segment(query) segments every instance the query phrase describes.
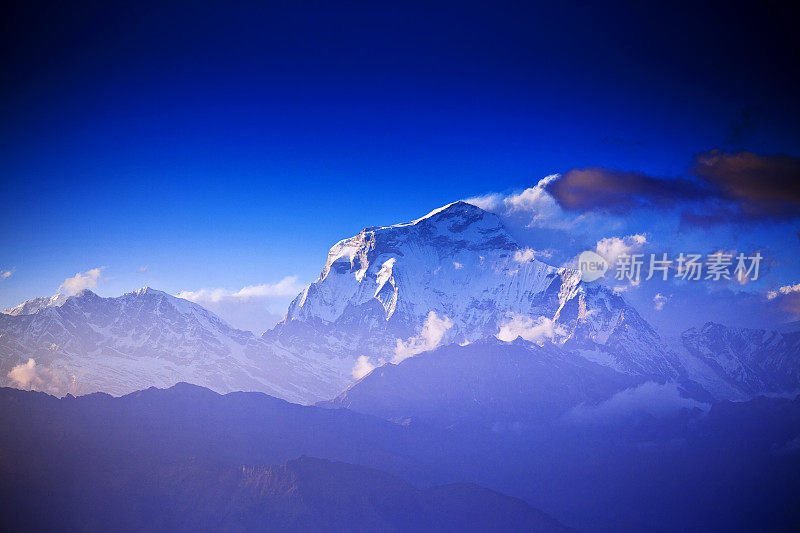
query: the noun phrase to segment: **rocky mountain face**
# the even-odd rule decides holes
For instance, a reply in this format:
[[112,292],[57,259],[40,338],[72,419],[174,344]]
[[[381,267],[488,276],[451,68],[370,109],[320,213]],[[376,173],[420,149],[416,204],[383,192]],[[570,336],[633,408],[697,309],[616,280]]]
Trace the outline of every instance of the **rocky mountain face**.
[[800,332],[784,333],[759,329],[734,328],[715,323],[707,323],[701,328],[693,328],[684,332],[681,337],[682,344],[686,351],[708,366],[718,378],[747,396],[765,392],[790,392],[800,390]]
[[623,298],[604,287],[581,284],[579,271],[552,267],[536,259],[513,239],[497,216],[465,202],[455,202],[411,223],[369,228],[331,248],[319,279],[307,287],[292,303],[285,319],[264,336],[339,366],[342,373],[350,372],[357,357],[368,356],[372,364],[397,361],[415,353],[451,343],[463,344],[499,334],[504,327],[508,335],[519,335],[539,343],[553,342],[581,350],[624,372],[670,377],[681,376],[682,367],[653,330]]
[[582,283],[578,271],[546,265],[514,240],[497,216],[465,202],[454,202],[412,222],[383,227],[371,227],[332,246],[320,276],[291,303],[284,320],[259,338],[234,328],[200,306],[149,288],[114,298],[101,298],[88,291],[74,297],[37,298],[0,314],[0,378],[3,383],[57,393],[103,391],[120,394],[151,385],[166,386],[182,380],[205,385],[219,391],[258,390],[303,403],[330,399],[377,366],[399,363],[418,354],[452,344],[463,345],[489,338],[512,341],[519,337],[536,346],[554,345],[565,358],[575,356],[623,375],[660,382],[675,382],[699,399],[743,399],[760,392],[782,392],[800,388],[797,334],[729,329],[718,325],[687,331],[677,343],[667,343],[622,296],[599,283]]
[[[87,290],[56,305],[46,305],[32,313],[0,314],[0,372],[6,383],[61,394],[69,392],[75,394],[99,391],[120,395],[148,386],[169,386],[179,381],[190,381],[223,392],[238,390],[259,390],[299,402],[337,392],[328,376],[332,371],[319,362],[312,363],[295,354],[279,350],[248,332],[235,329],[201,306],[150,288],[146,288],[115,298],[103,298]],[[34,304],[26,304],[14,309],[32,310]]]
[[24,302],[12,308],[3,311],[3,314],[6,314],[14,316],[23,315],[34,314],[48,307],[57,307],[64,304],[68,298],[65,294],[59,293],[50,297],[38,297]]
[[629,376],[680,383],[687,392],[704,399],[742,399],[758,392],[777,392],[799,388],[797,347],[789,340],[775,345],[769,358],[761,347],[763,334],[745,335],[751,346],[739,347],[760,362],[757,380],[722,360],[714,362],[716,348],[701,350],[697,345],[715,344],[710,331],[688,332],[678,347],[667,342],[624,298],[600,283],[582,283],[579,272],[566,268],[555,268],[536,259],[507,232],[498,216],[464,202],[456,202],[409,223],[369,228],[332,246],[319,279],[308,286],[292,303],[285,319],[263,338],[337,367],[344,378],[360,357],[369,361],[367,369],[387,363],[399,363],[414,354],[450,344],[467,344],[494,336],[509,342],[519,336],[537,345],[553,344],[568,353]]

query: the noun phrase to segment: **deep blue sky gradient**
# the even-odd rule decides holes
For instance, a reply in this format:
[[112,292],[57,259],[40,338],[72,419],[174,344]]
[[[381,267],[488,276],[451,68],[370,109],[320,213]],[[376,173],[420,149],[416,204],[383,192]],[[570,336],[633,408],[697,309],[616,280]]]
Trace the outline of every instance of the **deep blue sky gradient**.
[[495,191],[508,192],[532,186],[544,175],[592,165],[669,177],[685,174],[694,153],[716,148],[799,155],[796,50],[792,17],[776,8],[669,4],[653,11],[636,4],[574,2],[534,5],[468,2],[441,4],[291,2],[251,4],[168,1],[95,5],[91,2],[26,4],[4,19],[0,113],[0,176],[3,192],[0,213],[0,270],[16,269],[0,286],[0,308],[55,291],[64,278],[104,264],[106,279],[96,290],[109,296],[147,284],[171,292],[209,287],[237,288],[295,275],[305,283],[317,276],[330,245],[368,226],[411,220],[447,202]]

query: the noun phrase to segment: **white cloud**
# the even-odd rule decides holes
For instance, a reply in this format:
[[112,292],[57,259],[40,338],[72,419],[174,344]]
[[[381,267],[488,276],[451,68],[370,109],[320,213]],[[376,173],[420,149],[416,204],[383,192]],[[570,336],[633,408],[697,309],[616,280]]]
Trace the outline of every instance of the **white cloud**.
[[534,187],[526,189],[520,193],[511,195],[507,197],[502,201],[513,209],[528,211],[537,211],[543,207],[550,207],[555,200],[545,189],[545,187],[560,177],[559,173],[543,177]]
[[595,406],[580,405],[572,409],[567,415],[567,419],[574,423],[583,424],[603,424],[623,423],[633,418],[639,418],[643,416],[668,417],[677,415],[681,410],[698,408],[706,412],[709,406],[691,399],[682,397],[678,386],[673,383],[660,384],[653,382],[647,382],[638,386],[617,393],[607,400]]
[[541,316],[534,320],[532,317],[514,313],[510,313],[501,325],[500,330],[496,335],[498,339],[508,342],[515,340],[518,336],[526,340],[541,345],[546,341],[551,341],[557,335],[565,335],[566,331],[563,327],[545,316]]
[[621,238],[617,237],[610,237],[599,240],[596,245],[596,252],[607,260],[611,266],[616,264],[619,256],[625,254],[631,254],[640,250],[647,242],[647,237],[643,234],[633,234]]
[[767,299],[771,302],[771,306],[789,313],[795,317],[800,316],[800,283],[783,286],[767,293]]
[[767,297],[769,300],[773,300],[777,298],[781,295],[788,295],[800,292],[800,283],[796,283],[798,284],[792,285],[783,286],[778,289],[774,291],[770,291],[767,293]]
[[352,374],[355,380],[359,380],[367,375],[371,372],[376,368],[369,360],[369,356],[359,356],[352,370]]
[[557,173],[543,178],[533,187],[526,189],[519,193],[510,195],[503,199],[503,205],[508,214],[525,214],[531,216],[528,227],[552,228],[566,230],[571,229],[583,219],[583,215],[573,216],[565,213],[554,197],[546,190],[546,186],[560,177]]
[[475,197],[466,199],[465,202],[476,206],[487,211],[495,212],[503,203],[503,195],[492,193],[484,196]]
[[519,192],[505,196],[494,193],[483,196],[470,198],[464,201],[504,217],[525,217],[525,224],[530,227],[568,230],[574,228],[585,219],[585,215],[572,215],[565,212],[560,206],[557,201],[546,189],[547,185],[558,179],[560,174],[553,174],[540,179],[536,185]]
[[523,263],[533,261],[535,258],[535,252],[530,247],[525,249],[516,251],[514,255],[514,259],[516,262]]
[[36,369],[36,364],[34,358],[29,358],[27,363],[14,366],[8,374],[8,376],[17,387],[25,389],[29,389],[33,385],[40,384],[42,380],[37,376]]
[[551,258],[556,251],[552,249],[536,250],[529,248],[516,251],[513,258],[516,262],[523,263],[530,262],[541,257],[548,259]]
[[292,298],[301,292],[304,286],[298,283],[298,276],[287,276],[277,282],[264,284],[246,286],[238,290],[230,290],[219,288],[209,288],[192,291],[181,291],[175,296],[197,303],[215,313],[235,327],[260,333],[274,326],[281,318]]
[[33,358],[29,358],[27,362],[14,366],[7,376],[11,381],[11,386],[26,390],[37,390],[57,395],[61,395],[69,390],[70,386],[74,379],[69,379],[65,376],[60,376],[51,369],[37,364]]
[[15,268],[10,270],[0,271],[0,280],[3,280],[8,278],[12,276],[14,272]]
[[301,292],[304,287],[297,282],[298,276],[288,276],[275,283],[246,286],[236,291],[232,291],[220,288],[208,289],[202,289],[195,291],[183,291],[177,294],[177,297],[189,300],[202,305],[206,303],[218,303],[224,301],[246,301],[254,299],[260,299],[278,296],[294,296]]
[[532,187],[506,195],[496,193],[470,198],[465,201],[500,216],[505,226],[522,245],[531,248],[536,254],[535,258],[566,266],[570,257],[586,249],[585,243],[594,241],[601,236],[626,231],[628,219],[601,212],[577,212],[563,209],[555,197],[548,192],[547,187],[562,177],[558,174],[552,174],[541,179]]
[[149,267],[148,265],[144,265],[140,267],[139,267],[138,271],[140,274],[144,274],[148,272],[149,271]]
[[76,273],[76,275],[70,278],[66,278],[59,288],[59,291],[71,296],[75,295],[85,289],[90,289],[95,287],[100,280],[102,271],[106,267],[103,266],[91,269],[83,273]]
[[465,268],[464,267],[464,265],[462,263],[458,262],[453,262],[453,265],[456,270]]
[[397,339],[394,357],[392,362],[396,364],[419,353],[431,350],[437,347],[441,342],[445,334],[453,325],[452,320],[445,316],[440,319],[434,311],[430,311],[427,316],[420,334],[416,336],[411,337],[404,342],[399,339]]
[[663,310],[664,306],[669,299],[669,298],[658,292],[653,298],[654,308],[657,312]]

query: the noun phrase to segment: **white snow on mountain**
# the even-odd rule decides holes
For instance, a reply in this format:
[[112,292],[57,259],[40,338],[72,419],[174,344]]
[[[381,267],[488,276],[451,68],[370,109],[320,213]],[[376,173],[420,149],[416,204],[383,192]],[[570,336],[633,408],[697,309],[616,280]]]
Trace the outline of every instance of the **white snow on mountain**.
[[0,377],[9,382],[12,369],[30,383],[46,383],[62,392],[106,391],[117,395],[153,385],[165,387],[184,380],[220,391],[257,390],[305,403],[331,398],[380,365],[404,362],[443,345],[465,345],[490,338],[512,341],[518,336],[541,346],[554,345],[551,359],[567,353],[622,375],[660,382],[673,382],[702,398],[740,398],[760,392],[776,392],[799,388],[800,368],[797,356],[800,334],[731,329],[717,324],[686,332],[681,339],[668,343],[621,295],[599,283],[582,283],[579,271],[547,265],[508,234],[499,217],[466,202],[454,202],[409,223],[369,228],[332,246],[320,276],[293,300],[283,321],[260,337],[234,328],[200,305],[149,288],[112,298],[102,298],[87,290],[73,297],[37,298],[0,314]]
[[3,313],[5,314],[17,316],[18,315],[23,315],[34,314],[47,307],[57,307],[63,305],[66,301],[68,297],[61,292],[50,297],[40,297],[28,300],[12,308],[4,310]]
[[684,332],[681,337],[682,345],[687,352],[706,365],[719,379],[739,391],[744,398],[758,393],[790,391],[800,389],[800,333],[784,333],[759,329],[735,328],[713,323],[707,323],[701,328],[692,328]]
[[[305,289],[291,305],[285,319],[263,337],[316,359],[336,365],[345,381],[365,375],[363,370],[451,343],[466,344],[493,336],[509,342],[516,335],[540,345],[548,341],[595,363],[623,373],[663,382],[673,381],[702,396],[737,399],[759,391],[775,391],[798,385],[796,349],[787,340],[766,357],[759,334],[746,336],[752,348],[740,348],[760,362],[759,379],[747,385],[748,374],[738,371],[712,350],[688,349],[690,336],[701,345],[700,337],[691,335],[676,345],[668,343],[621,295],[599,283],[581,283],[579,271],[547,265],[516,243],[497,216],[465,202],[455,202],[408,223],[369,228],[332,246],[319,278]],[[432,328],[432,322],[448,326]],[[408,349],[422,345],[424,350]]]
[[41,382],[40,388],[63,394],[102,391],[114,394],[123,394],[151,386],[169,386],[180,381],[192,382],[222,392],[238,390],[258,390],[299,402],[336,393],[338,386],[332,385],[331,370],[319,362],[312,363],[297,355],[271,345],[249,332],[235,329],[199,305],[150,288],[145,288],[116,298],[102,298],[87,289],[56,306],[44,306],[33,314],[0,315],[0,369],[2,377],[12,381],[11,371],[33,359],[32,371],[46,372],[32,380]]
[[342,375],[349,375],[359,357],[368,357],[371,365],[394,360],[398,345],[425,333],[430,314],[449,324],[436,345],[471,342],[494,335],[508,336],[515,319],[547,325],[551,342],[572,346],[623,371],[674,377],[682,373],[676,356],[668,352],[656,333],[623,299],[604,287],[581,284],[579,271],[551,266],[536,259],[507,232],[499,217],[466,202],[454,202],[410,223],[368,228],[351,238],[343,240],[332,247],[319,279],[307,287],[291,305],[285,319],[264,336],[289,345],[339,366]]

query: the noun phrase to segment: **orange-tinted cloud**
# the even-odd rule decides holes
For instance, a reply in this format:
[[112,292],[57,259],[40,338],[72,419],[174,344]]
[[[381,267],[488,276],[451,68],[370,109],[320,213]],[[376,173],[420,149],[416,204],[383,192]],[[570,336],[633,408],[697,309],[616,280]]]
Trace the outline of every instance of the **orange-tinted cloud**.
[[667,178],[655,177],[642,173],[594,167],[570,170],[548,184],[546,188],[562,208],[573,211],[595,211],[624,214],[634,209],[651,208],[673,208],[682,210],[684,221],[693,225],[710,225],[735,221],[792,219],[800,216],[800,158],[783,155],[760,155],[749,152],[729,153],[713,150],[695,155],[688,177]]
[[781,154],[764,156],[749,152],[726,153],[718,150],[714,150],[696,155],[691,173],[718,188],[722,196],[735,203],[743,215],[748,218],[792,218],[800,215],[800,158]]
[[622,213],[638,208],[656,205],[669,206],[682,201],[703,198],[709,194],[699,183],[693,180],[681,178],[670,179],[653,177],[643,173],[616,170],[599,167],[569,170],[547,187],[548,192],[554,196],[562,207],[572,210],[592,210],[596,209]]

